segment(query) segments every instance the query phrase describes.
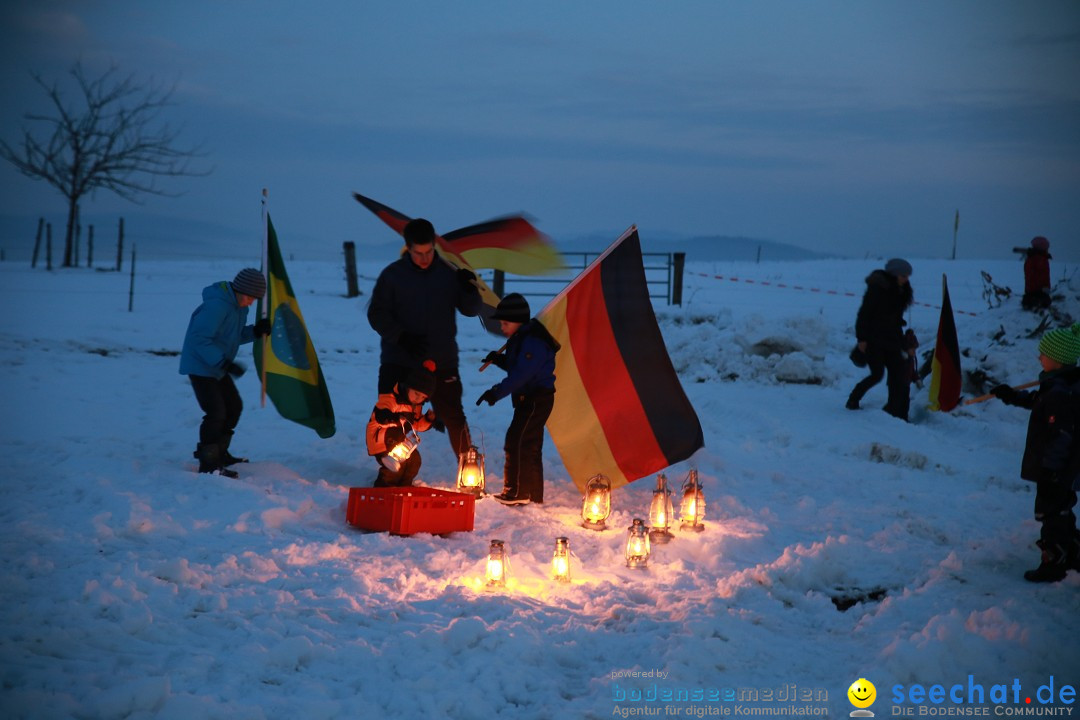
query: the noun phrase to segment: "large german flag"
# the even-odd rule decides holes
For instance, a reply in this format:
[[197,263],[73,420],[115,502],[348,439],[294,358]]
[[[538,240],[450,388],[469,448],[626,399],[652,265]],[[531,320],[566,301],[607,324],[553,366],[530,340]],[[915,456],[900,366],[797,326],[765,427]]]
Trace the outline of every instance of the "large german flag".
[[932,411],[950,411],[958,405],[961,395],[962,377],[957,333],[947,285],[947,278],[943,274],[943,297],[935,348],[932,361],[932,370],[929,394],[929,406]]
[[690,456],[704,444],[700,422],[683,389],[669,357],[651,305],[636,227],[631,228],[537,315],[562,347],[556,358],[556,391],[554,408],[546,426],[574,483],[583,490],[588,479],[599,472],[609,477],[614,488],[652,474]]
[[[541,275],[564,269],[564,261],[549,238],[538,230],[524,216],[514,215],[483,222],[436,236],[437,246],[441,253],[460,267],[495,269],[520,275]],[[353,197],[400,235],[411,218],[374,200],[354,192]]]
[[445,245],[474,268],[492,268],[519,275],[541,275],[564,269],[563,258],[548,238],[537,230],[528,220],[521,216],[509,216],[451,231],[442,236]]

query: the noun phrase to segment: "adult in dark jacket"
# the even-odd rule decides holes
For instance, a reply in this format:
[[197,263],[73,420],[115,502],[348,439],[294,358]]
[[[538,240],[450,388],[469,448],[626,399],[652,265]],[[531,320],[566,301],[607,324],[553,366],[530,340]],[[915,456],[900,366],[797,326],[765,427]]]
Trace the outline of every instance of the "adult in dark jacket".
[[264,318],[254,325],[247,325],[248,308],[265,294],[266,284],[263,274],[254,268],[245,268],[238,273],[232,282],[221,281],[204,288],[202,295],[203,302],[191,315],[180,358],[179,373],[188,375],[197,401],[204,414],[199,433],[199,442],[194,454],[199,461],[199,472],[211,473],[237,477],[237,473],[227,469],[228,465],[247,461],[229,454],[231,440],[242,411],[242,402],[232,377],[240,377],[246,369],[235,361],[239,346],[271,332],[269,320]]
[[887,374],[888,401],[883,409],[894,416],[907,421],[910,401],[909,390],[910,378],[907,369],[907,351],[903,328],[906,324],[903,314],[913,301],[913,292],[909,282],[913,267],[906,260],[895,258],[888,261],[883,269],[873,271],[866,279],[867,288],[857,315],[855,327],[858,351],[864,355],[870,374],[857,384],[851,392],[846,405],[848,409],[857,410],[863,395]]
[[530,318],[530,309],[524,297],[512,292],[502,299],[492,317],[499,320],[502,331],[508,338],[504,354],[492,352],[484,359],[508,372],[506,378],[483,393],[477,401],[477,406],[486,401],[490,405],[507,396],[511,397],[514,413],[505,437],[504,490],[494,498],[503,504],[514,505],[543,502],[544,488],[542,453],[544,427],[552,411],[555,391],[555,355],[561,346],[538,320]]
[[1049,242],[1045,237],[1037,236],[1031,242],[1031,247],[1027,251],[1024,264],[1025,290],[1022,299],[1022,308],[1029,310],[1036,310],[1049,307],[1052,301],[1050,293],[1051,283],[1049,260],[1053,258],[1049,253]]
[[438,422],[444,424],[454,453],[458,455],[471,445],[469,429],[461,403],[462,387],[459,376],[456,313],[471,317],[479,314],[482,303],[473,272],[464,269],[458,270],[440,258],[435,247],[435,230],[429,221],[419,218],[408,222],[403,231],[407,249],[401,258],[387,266],[378,276],[367,311],[370,326],[382,337],[378,389],[379,394],[389,393],[426,359],[434,360],[437,386],[430,400]]
[[1069,568],[1080,570],[1080,539],[1073,510],[1077,501],[1077,490],[1080,485],[1080,369],[1076,366],[1080,352],[1080,322],[1070,328],[1053,330],[1045,334],[1039,344],[1039,359],[1043,369],[1038,390],[1019,391],[1007,385],[997,385],[991,392],[1007,404],[1031,409],[1020,477],[1036,483],[1035,519],[1041,523],[1040,539],[1036,542],[1042,552],[1039,568],[1025,572],[1024,577],[1031,582],[1053,582],[1064,578]]

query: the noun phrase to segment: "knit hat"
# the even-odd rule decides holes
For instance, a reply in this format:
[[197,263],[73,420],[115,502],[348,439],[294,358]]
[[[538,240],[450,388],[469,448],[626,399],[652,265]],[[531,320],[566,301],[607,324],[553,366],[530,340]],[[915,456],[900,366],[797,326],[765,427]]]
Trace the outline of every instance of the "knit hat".
[[435,236],[435,231],[433,226],[428,220],[421,218],[417,218],[408,222],[403,228],[402,233],[407,245],[410,246],[418,244],[425,245],[433,243]]
[[912,276],[912,267],[910,263],[905,260],[898,258],[893,258],[888,261],[884,267],[885,271],[894,276]]
[[437,382],[435,374],[425,367],[419,367],[410,371],[404,382],[405,390],[411,389],[422,393],[430,398],[435,393]]
[[231,283],[231,286],[234,291],[253,298],[261,298],[265,295],[266,289],[266,280],[262,273],[258,270],[251,268],[245,268],[240,271]]
[[1064,365],[1075,365],[1080,357],[1080,323],[1074,323],[1071,327],[1052,330],[1043,335],[1039,343],[1038,349],[1041,354]]
[[498,320],[505,320],[510,322],[525,323],[529,321],[531,315],[528,303],[522,295],[517,293],[510,293],[501,299],[492,318]]
[[1042,236],[1037,236],[1032,239],[1031,243],[1031,247],[1038,250],[1047,251],[1049,248],[1049,243],[1048,239]]

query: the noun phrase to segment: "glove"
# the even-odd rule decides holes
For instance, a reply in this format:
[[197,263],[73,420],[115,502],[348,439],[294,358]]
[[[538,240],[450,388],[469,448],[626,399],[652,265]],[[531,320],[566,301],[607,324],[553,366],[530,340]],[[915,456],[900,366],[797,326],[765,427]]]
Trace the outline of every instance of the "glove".
[[262,318],[255,323],[253,327],[253,333],[256,338],[260,338],[270,334],[272,331],[272,326],[269,318]]
[[227,373],[235,378],[240,378],[245,373],[246,369],[244,365],[236,362],[228,362],[224,368]]
[[487,402],[489,406],[493,406],[497,401],[494,391],[490,389],[486,391],[477,399],[476,404],[478,406],[483,402]]
[[460,287],[465,292],[478,292],[478,288],[475,284],[476,276],[472,271],[464,268],[462,268],[457,270],[457,276]]
[[1013,404],[1017,397],[1017,390],[1006,384],[1000,384],[995,386],[991,389],[990,393],[1006,404]]
[[404,332],[399,336],[397,344],[403,349],[415,357],[419,358],[425,356],[427,349],[427,338],[423,335],[414,333]]
[[431,428],[439,432],[446,432],[446,424],[437,417],[434,410],[430,409],[425,413],[425,417],[431,425]]
[[504,354],[495,351],[490,352],[484,357],[483,362],[492,364],[502,369],[506,370],[507,358]]
[[388,450],[392,449],[405,440],[405,435],[401,428],[396,426],[391,426],[384,432],[384,441]]

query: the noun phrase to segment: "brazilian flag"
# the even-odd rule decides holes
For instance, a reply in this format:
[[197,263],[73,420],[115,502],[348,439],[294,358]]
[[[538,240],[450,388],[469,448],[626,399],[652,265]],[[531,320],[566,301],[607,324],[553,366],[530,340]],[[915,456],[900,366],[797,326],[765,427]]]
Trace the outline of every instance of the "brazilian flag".
[[257,370],[264,383],[265,391],[282,417],[314,429],[322,439],[335,435],[335,417],[327,388],[312,341],[307,331],[296,297],[285,269],[274,228],[267,213],[267,245],[266,256],[268,280],[266,297],[257,303],[257,317],[263,317],[265,301],[272,328],[271,335],[254,341],[254,356]]

